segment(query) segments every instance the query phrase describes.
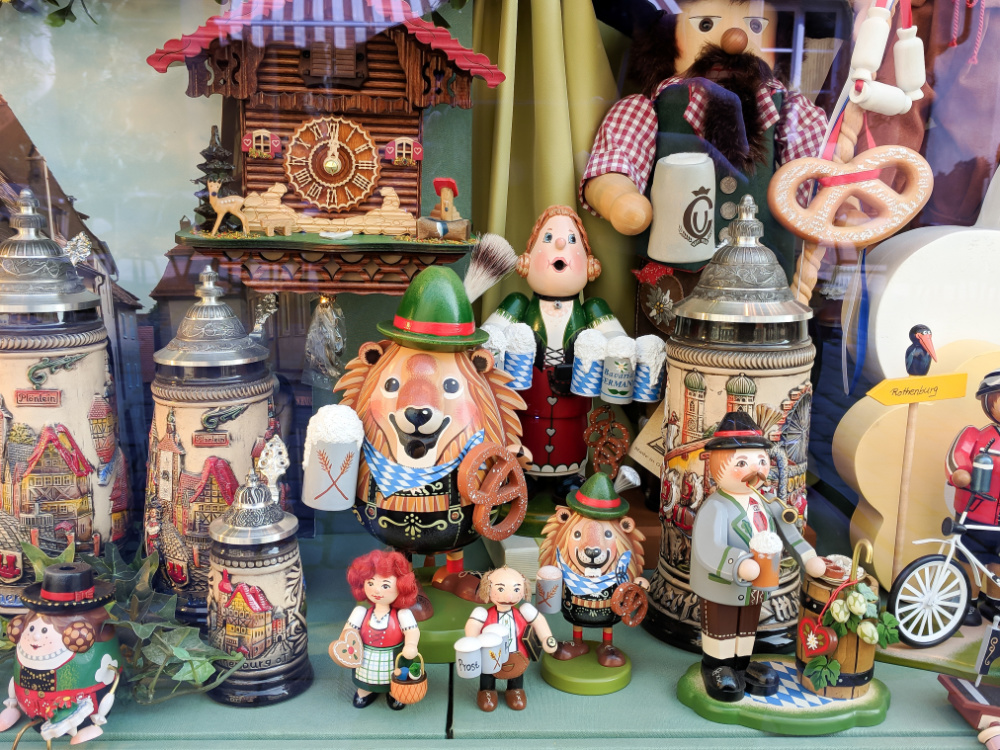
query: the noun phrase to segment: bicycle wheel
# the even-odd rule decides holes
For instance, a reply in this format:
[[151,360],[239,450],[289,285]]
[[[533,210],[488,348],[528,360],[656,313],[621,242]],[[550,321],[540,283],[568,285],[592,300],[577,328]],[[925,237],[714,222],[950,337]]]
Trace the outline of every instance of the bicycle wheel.
[[919,558],[904,568],[896,579],[889,594],[887,608],[899,621],[898,629],[901,642],[916,648],[926,648],[942,643],[958,631],[966,613],[970,597],[970,586],[965,572],[954,559],[947,563],[944,555],[936,554]]

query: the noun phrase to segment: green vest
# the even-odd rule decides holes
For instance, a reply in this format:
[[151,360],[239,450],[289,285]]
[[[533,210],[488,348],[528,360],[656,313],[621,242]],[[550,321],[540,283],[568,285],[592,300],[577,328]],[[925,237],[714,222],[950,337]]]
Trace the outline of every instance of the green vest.
[[[614,316],[609,306],[603,299],[594,297],[581,302],[578,297],[573,299],[572,310],[563,333],[563,347],[566,351],[564,362],[573,362],[573,344],[578,333],[588,328],[595,328],[610,320],[614,320]],[[522,293],[516,292],[508,295],[498,307],[496,312],[511,323],[522,322],[530,326],[535,334],[539,361],[543,360],[548,338],[540,306],[540,298],[534,295],[530,299]],[[536,366],[542,367],[537,361]]]
[[[774,251],[790,281],[794,272],[796,243],[794,236],[780,225],[772,215],[767,200],[767,189],[775,170],[775,125],[764,132],[764,158],[757,165],[753,175],[744,175],[749,182],[737,178],[737,187],[727,194],[723,189],[722,180],[729,175],[716,168],[715,242],[718,235],[736,216],[736,210],[742,196],[750,193],[758,207],[757,219],[762,222],[764,229],[762,243]],[[682,115],[690,102],[687,84],[670,85],[662,91],[654,103],[657,115],[656,161],[674,153],[691,152],[708,153],[708,144],[698,136]],[[705,262],[668,265],[687,270],[697,270],[705,266]],[[780,111],[785,93],[778,91],[772,97],[775,107]],[[648,229],[641,242],[642,254],[646,255],[649,238]],[[651,190],[654,178],[651,174],[647,187],[647,198]]]
[[[54,672],[55,686],[44,692],[72,690],[91,687],[96,684],[95,674],[100,667],[103,656],[107,654],[117,663],[119,670],[124,666],[117,638],[113,637],[107,641],[97,642],[87,651],[75,654],[68,662],[54,670],[35,670],[48,673]],[[29,689],[39,689],[32,686],[27,686],[22,683],[21,671],[23,666],[30,667],[30,665],[22,665],[19,659],[15,659],[14,680],[16,684]]]

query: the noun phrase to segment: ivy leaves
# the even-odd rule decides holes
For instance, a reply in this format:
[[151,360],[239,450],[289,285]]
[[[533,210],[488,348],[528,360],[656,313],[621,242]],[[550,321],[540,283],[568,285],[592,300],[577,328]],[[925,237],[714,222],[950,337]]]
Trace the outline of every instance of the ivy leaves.
[[78,17],[74,11],[77,1],[84,14],[94,23],[97,24],[86,5],[86,0],[70,0],[64,5],[65,0],[10,0],[11,7],[20,12],[45,16],[45,23],[53,27],[62,27],[67,21],[72,22],[76,21]]
[[191,693],[205,692],[219,685],[243,664],[244,656],[227,654],[202,641],[198,628],[181,624],[175,618],[176,596],[158,593],[153,586],[153,578],[159,564],[158,553],[143,558],[139,552],[131,563],[126,563],[114,545],[107,545],[104,557],[82,556],[83,560],[93,567],[97,576],[115,585],[115,601],[108,606],[112,624],[116,627],[125,660],[125,675],[138,702],[148,704]]
[[806,665],[803,674],[810,679],[815,689],[821,690],[829,686],[835,686],[840,678],[841,670],[840,664],[837,660],[820,655],[813,658]]
[[29,543],[21,541],[21,544],[24,555],[31,563],[36,581],[41,581],[45,570],[48,566],[58,564],[72,563],[74,559],[75,549],[75,544],[71,543],[56,557],[50,557],[39,548]]

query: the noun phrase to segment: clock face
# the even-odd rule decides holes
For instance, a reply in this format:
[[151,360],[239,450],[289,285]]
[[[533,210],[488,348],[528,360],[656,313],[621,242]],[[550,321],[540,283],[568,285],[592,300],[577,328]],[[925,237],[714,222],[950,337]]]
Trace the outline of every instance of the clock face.
[[378,179],[380,167],[378,149],[369,133],[358,123],[341,117],[330,116],[306,120],[290,139],[285,162],[285,171],[295,191],[308,202],[319,208],[342,211],[354,207],[372,194]]

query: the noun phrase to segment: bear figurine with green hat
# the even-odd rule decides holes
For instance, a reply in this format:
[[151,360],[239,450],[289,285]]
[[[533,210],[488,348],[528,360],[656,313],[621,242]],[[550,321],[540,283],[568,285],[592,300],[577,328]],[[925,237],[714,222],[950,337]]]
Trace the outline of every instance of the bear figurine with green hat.
[[[572,639],[561,643],[553,655],[542,657],[542,676],[547,682],[566,692],[590,695],[611,693],[624,687],[630,682],[631,664],[627,656],[612,643],[613,626],[622,620],[631,627],[639,624],[645,611],[645,590],[649,583],[642,577],[645,537],[628,514],[630,504],[620,493],[639,484],[638,474],[630,467],[622,467],[614,481],[607,473],[597,472],[566,497],[566,506],[560,506],[545,524],[538,564],[556,566],[562,575],[562,615],[573,626]],[[594,644],[583,641],[584,627],[602,629],[602,643]]]
[[26,588],[20,598],[29,613],[15,616],[8,625],[7,635],[16,645],[16,663],[4,709],[0,714],[0,731],[11,728],[23,711],[30,719],[43,721],[32,724],[46,741],[69,734],[74,745],[102,735],[107,715],[114,703],[122,661],[117,638],[105,607],[115,597],[112,583],[96,580],[91,566],[83,562],[54,564],[45,569],[42,581]]
[[[364,343],[334,390],[342,393],[340,404],[356,411],[363,427],[354,512],[366,530],[382,543],[405,553],[425,556],[425,566],[434,564],[436,555],[446,553],[446,565],[435,570],[429,586],[411,610],[421,624],[423,656],[431,663],[454,660],[452,645],[462,634],[462,626],[476,602],[477,576],[464,574],[463,548],[484,534],[499,542],[516,531],[527,505],[527,492],[519,459],[526,455],[521,446],[521,426],[517,411],[525,406],[522,398],[508,386],[512,376],[497,367],[492,353],[483,347],[490,335],[477,327],[472,302],[513,268],[517,255],[502,236],[483,235],[472,250],[468,271],[462,280],[451,267],[428,266],[412,279],[392,318],[376,325],[382,340]],[[498,520],[492,510],[499,496],[488,488],[502,486],[503,503],[511,503],[512,511]]]

